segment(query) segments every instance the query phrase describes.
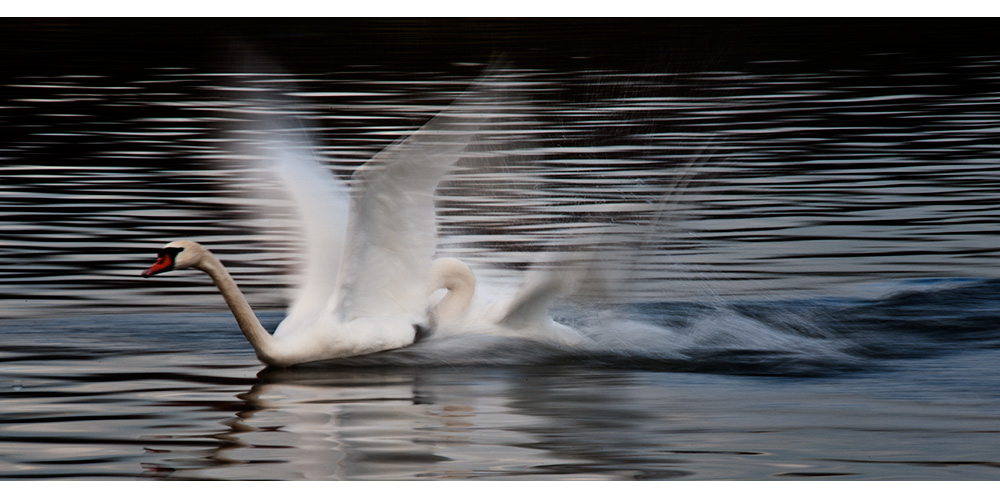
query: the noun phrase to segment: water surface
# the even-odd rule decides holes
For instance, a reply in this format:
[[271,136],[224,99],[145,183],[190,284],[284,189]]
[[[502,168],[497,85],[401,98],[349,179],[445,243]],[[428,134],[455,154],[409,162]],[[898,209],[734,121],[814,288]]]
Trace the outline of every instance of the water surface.
[[[233,25],[162,50],[172,25],[153,21],[131,49],[113,41],[135,31],[101,22],[16,28],[36,45],[16,56],[0,84],[0,178],[0,478],[11,479],[390,479],[993,480],[998,476],[1000,301],[996,225],[1000,219],[997,130],[1000,114],[1000,51],[979,42],[981,22],[941,25],[941,46],[900,46],[870,32],[842,50],[824,49],[818,34],[800,51],[769,41],[784,32],[740,24],[729,43],[724,25],[654,36],[646,22],[577,34],[569,24],[553,33],[499,22],[489,34],[432,36],[403,21],[374,24],[378,33],[407,33],[427,42],[422,49],[390,38],[355,55],[330,56],[336,34],[304,21],[298,41],[264,29],[256,39],[284,68],[247,74],[225,57],[186,43],[231,40]],[[244,163],[234,161],[224,132],[246,99],[246,85],[296,100],[300,125],[316,137],[317,153],[340,178],[444,109],[497,57],[484,40],[508,40],[504,149],[476,149],[438,190],[439,253],[468,260],[487,291],[509,291],[542,255],[570,251],[588,256],[576,265],[595,270],[591,285],[556,309],[556,317],[597,339],[596,346],[566,352],[523,342],[428,345],[367,358],[288,370],[263,369],[205,276],[191,271],[149,281],[137,277],[167,240],[194,238],[212,247],[226,263],[269,329],[280,321],[300,243],[284,206]],[[437,42],[468,35],[471,44],[428,55]],[[87,47],[114,48],[103,62],[86,64]],[[622,45],[608,48],[601,37],[625,31]],[[31,55],[63,55],[39,65]]]

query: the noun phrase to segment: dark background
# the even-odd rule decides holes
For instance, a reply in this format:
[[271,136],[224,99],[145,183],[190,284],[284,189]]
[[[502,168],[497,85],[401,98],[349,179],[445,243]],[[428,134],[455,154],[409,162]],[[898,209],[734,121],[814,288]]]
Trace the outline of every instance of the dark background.
[[[534,61],[580,66],[693,70],[711,68],[735,70],[743,63],[759,59],[801,58],[833,65],[875,53],[907,52],[925,60],[994,53],[1000,45],[998,22],[993,19],[720,19],[716,18],[622,19],[531,19],[251,18],[191,19],[181,18],[45,19],[20,18],[0,20],[0,75],[56,73],[97,68],[103,73],[128,72],[154,65],[174,64],[188,68],[207,69],[217,66],[221,47],[235,42],[255,44],[295,71],[319,71],[340,65],[391,63],[398,66],[428,67],[463,60],[482,63],[500,54],[523,63]],[[314,53],[325,50],[329,57],[318,67]],[[298,59],[296,53],[307,50],[311,57]]]

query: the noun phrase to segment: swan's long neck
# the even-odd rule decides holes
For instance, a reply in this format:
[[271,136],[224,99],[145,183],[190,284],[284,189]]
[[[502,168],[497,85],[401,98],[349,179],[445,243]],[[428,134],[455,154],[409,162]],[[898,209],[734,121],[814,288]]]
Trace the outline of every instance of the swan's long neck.
[[198,262],[197,267],[209,275],[213,280],[233,314],[241,330],[255,351],[258,358],[269,365],[280,364],[275,360],[274,339],[261,324],[244,295],[239,289],[235,281],[217,257],[206,250],[204,257]]
[[432,322],[439,323],[444,320],[453,320],[462,316],[473,298],[475,290],[475,278],[468,266],[459,260],[452,258],[443,258],[434,261],[431,268],[430,289],[434,290],[443,288],[447,290],[446,294],[431,311],[430,316]]

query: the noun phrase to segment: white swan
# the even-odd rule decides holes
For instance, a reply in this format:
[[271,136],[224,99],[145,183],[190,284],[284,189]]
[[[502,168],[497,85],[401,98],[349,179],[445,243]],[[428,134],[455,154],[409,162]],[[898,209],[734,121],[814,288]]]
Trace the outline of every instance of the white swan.
[[[148,277],[175,269],[196,268],[212,277],[261,362],[278,367],[315,361],[356,356],[404,347],[430,336],[475,333],[528,336],[534,327],[564,341],[574,342],[569,329],[546,318],[547,306],[556,295],[551,281],[525,286],[513,300],[481,308],[470,307],[475,291],[475,278],[467,265],[453,258],[433,260],[437,244],[433,193],[443,176],[448,173],[495,111],[498,90],[489,83],[504,76],[491,73],[480,79],[471,91],[408,138],[378,154],[351,175],[350,193],[317,163],[309,141],[299,129],[280,122],[284,105],[278,100],[249,102],[258,112],[247,122],[255,136],[268,139],[241,142],[238,136],[231,142],[250,149],[238,151],[243,159],[250,158],[284,185],[288,201],[297,208],[307,244],[306,263],[296,298],[272,336],[261,325],[247,301],[219,259],[198,243],[187,241],[170,242],[160,251],[158,261],[141,275]],[[448,290],[439,302],[431,303],[431,296],[441,288]]]
[[[342,187],[309,155],[301,153],[302,136],[284,134],[259,151],[267,164],[263,165],[282,181],[299,210],[310,249],[303,281],[288,313],[272,335],[263,328],[227,270],[210,251],[193,241],[174,241],[163,248],[156,263],[141,275],[148,277],[175,269],[196,268],[211,275],[261,362],[279,367],[321,360],[361,355],[408,346],[427,334],[427,317],[453,314],[470,302],[474,288],[464,285],[473,278],[465,265],[451,259],[432,264],[436,243],[434,190],[475,135],[475,127],[469,127],[470,109],[454,108],[440,114],[413,135],[375,156],[352,174],[350,200]],[[429,294],[440,288],[451,289],[435,309],[428,310]]]
[[[383,150],[352,174],[349,189],[318,162],[306,132],[288,122],[295,117],[281,94],[262,99],[258,92],[235,108],[240,110],[236,117],[242,128],[233,131],[234,158],[252,163],[283,186],[288,203],[295,207],[307,245],[305,267],[287,316],[272,334],[267,334],[220,260],[198,243],[180,240],[165,245],[156,263],[141,275],[148,277],[174,269],[193,267],[211,275],[260,360],[272,366],[285,366],[319,360],[360,355],[407,346],[416,340],[416,324],[427,324],[429,294],[428,281],[439,287],[461,289],[471,296],[453,293],[438,306],[443,310],[459,309],[471,300],[472,289],[453,284],[465,265],[450,273],[448,261],[432,266],[436,243],[434,192],[443,176],[449,172],[489,119],[483,115],[493,103],[494,93],[481,82],[405,140]],[[444,273],[432,279],[432,270]]]

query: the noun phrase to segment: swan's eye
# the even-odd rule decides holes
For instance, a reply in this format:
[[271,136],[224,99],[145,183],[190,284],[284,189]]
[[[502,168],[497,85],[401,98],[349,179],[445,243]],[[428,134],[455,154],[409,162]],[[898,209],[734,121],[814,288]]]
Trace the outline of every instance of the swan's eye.
[[160,250],[157,254],[158,258],[168,257],[172,260],[176,259],[176,257],[180,252],[184,250],[184,248],[174,247],[167,247]]

